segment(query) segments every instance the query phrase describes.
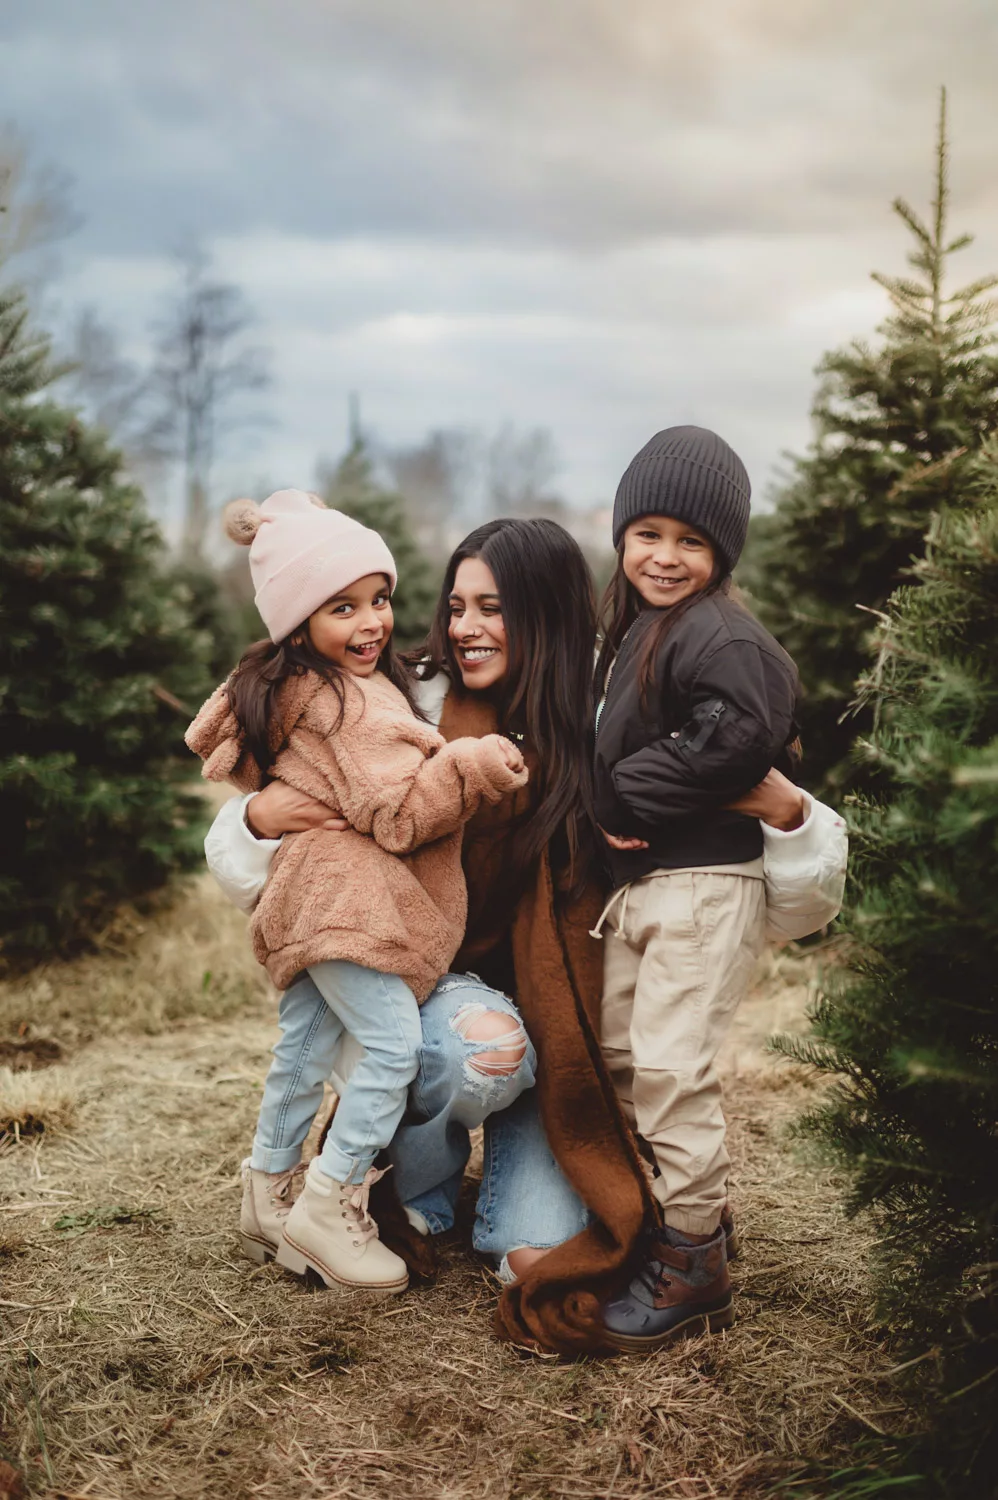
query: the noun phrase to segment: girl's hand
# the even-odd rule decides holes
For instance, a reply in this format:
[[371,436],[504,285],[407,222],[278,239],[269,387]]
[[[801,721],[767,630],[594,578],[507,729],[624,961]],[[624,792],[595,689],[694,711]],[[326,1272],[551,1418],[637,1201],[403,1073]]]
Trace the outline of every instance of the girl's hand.
[[611,835],[600,827],[600,831],[611,848],[618,851],[625,852],[648,849],[648,842],[637,838],[623,837]]
[[276,839],[287,833],[319,829],[331,831],[344,831],[350,827],[348,822],[323,803],[279,781],[270,783],[248,803],[245,818],[248,829],[257,839]]
[[774,767],[758,785],[742,797],[727,805],[728,809],[759,819],[769,825],[783,831],[791,831],[803,825],[806,815],[806,802],[802,791]]
[[503,736],[496,736],[498,745],[507,767],[512,773],[520,773],[524,768],[525,764],[522,752],[510,741]]

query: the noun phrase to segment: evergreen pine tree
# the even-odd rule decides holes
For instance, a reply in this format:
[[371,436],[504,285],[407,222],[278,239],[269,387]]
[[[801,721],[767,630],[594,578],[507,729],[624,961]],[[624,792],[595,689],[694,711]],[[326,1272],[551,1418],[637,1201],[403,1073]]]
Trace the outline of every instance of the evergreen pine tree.
[[404,501],[400,495],[382,488],[377,481],[369,451],[362,435],[355,429],[349,449],[334,469],[322,479],[323,496],[329,505],[346,513],[382,535],[394,557],[398,573],[398,584],[393,600],[396,644],[403,649],[419,645],[427,634],[436,602],[438,583],[431,565],[415,541],[406,516]]
[[182,742],[187,708],[196,707],[205,688],[210,639],[190,627],[188,591],[163,573],[163,539],[144,511],[140,493],[121,478],[119,457],[102,436],[41,392],[50,373],[47,342],[30,333],[24,296],[6,291],[0,298],[0,812],[4,856],[0,887],[0,945],[6,958],[63,949],[104,922],[119,900],[139,896],[197,861],[202,801],[180,788],[192,764]]
[[0,398],[7,400],[32,396],[49,384],[60,372],[51,364],[49,341],[31,328],[28,303],[23,293],[14,288],[0,287]]
[[942,1494],[985,1493],[978,1485],[998,1471],[998,943],[998,455],[997,444],[981,456],[990,468],[990,494],[973,509],[946,512],[934,521],[914,581],[891,599],[879,635],[879,655],[860,688],[875,717],[867,752],[878,766],[878,803],[860,807],[854,818],[854,871],[843,967],[826,976],[809,1037],[779,1039],[780,1049],[835,1076],[835,1087],[801,1127],[833,1150],[849,1171],[851,1206],[871,1209],[880,1234],[876,1269],[881,1309],[923,1382],[939,1425],[927,1452],[946,1476]]
[[966,504],[975,453],[998,422],[998,359],[995,355],[994,305],[986,298],[998,278],[983,279],[949,294],[945,290],[949,259],[971,241],[968,234],[949,239],[945,91],[941,101],[931,222],[926,225],[903,199],[893,205],[914,239],[910,277],[874,277],[887,292],[893,308],[876,347],[859,342],[827,356],[819,367],[821,382],[813,413],[817,433],[809,455],[796,461],[793,478],[752,540],[740,577],[763,619],[797,660],[805,692],[800,714],[808,777],[833,789],[847,778],[846,760],[853,739],[868,728],[868,718],[845,716],[864,661],[871,616],[863,610],[881,609],[921,549],[930,516],[942,506]]

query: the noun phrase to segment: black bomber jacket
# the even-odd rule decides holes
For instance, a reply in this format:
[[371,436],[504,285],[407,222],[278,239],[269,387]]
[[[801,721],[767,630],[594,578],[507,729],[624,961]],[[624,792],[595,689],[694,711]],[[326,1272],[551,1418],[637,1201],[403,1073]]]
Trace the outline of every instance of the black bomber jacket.
[[751,862],[762,854],[763,844],[759,820],[725,810],[724,805],[754,787],[774,765],[788,773],[791,768],[787,747],[796,737],[795,710],[798,685],[796,667],[786,652],[750,613],[722,592],[700,600],[678,619],[658,651],[646,715],[641,708],[637,676],[642,643],[659,612],[648,610],[631,628],[617,656],[597,726],[595,750],[595,799],[598,822],[606,832],[648,840],[648,850],[621,852],[606,849],[615,887],[659,869]]

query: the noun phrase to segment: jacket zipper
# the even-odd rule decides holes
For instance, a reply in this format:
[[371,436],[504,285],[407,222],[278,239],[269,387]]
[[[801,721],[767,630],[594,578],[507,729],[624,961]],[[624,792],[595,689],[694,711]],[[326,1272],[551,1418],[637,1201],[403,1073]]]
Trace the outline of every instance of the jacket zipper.
[[722,700],[718,700],[707,715],[694,739],[687,743],[690,751],[695,753],[701,751],[716,728],[719,721],[726,710],[726,705]]
[[598,738],[600,726],[607,704],[610,686],[614,670],[626,644],[628,638],[638,621],[636,619],[624,634],[617,652],[611,662],[608,669],[602,697],[596,708],[594,730],[594,749]]

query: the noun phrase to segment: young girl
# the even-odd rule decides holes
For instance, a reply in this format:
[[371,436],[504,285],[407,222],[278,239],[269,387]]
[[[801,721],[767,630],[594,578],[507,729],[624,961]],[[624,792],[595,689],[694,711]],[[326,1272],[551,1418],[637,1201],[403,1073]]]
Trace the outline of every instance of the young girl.
[[749,477],[737,455],[715,433],[681,426],[657,434],[631,461],[616,494],[612,531],[619,563],[606,598],[610,615],[596,674],[602,700],[595,749],[596,815],[608,842],[614,893],[608,901],[601,1044],[621,1101],[655,1157],[654,1189],[665,1220],[627,1292],[603,1308],[609,1342],[622,1350],[654,1348],[681,1334],[725,1327],[733,1317],[722,1216],[729,1163],[715,1058],[731,1017],[748,988],[765,936],[766,904],[761,823],[727,806],[762,781],[771,767],[790,769],[797,682],[795,665],[772,637],[729,593],[730,575],[746,540],[750,497]]
[[[400,1292],[407,1286],[406,1264],[379,1241],[368,1207],[376,1154],[392,1140],[417,1068],[421,1031],[418,1007],[450,965],[463,937],[467,902],[461,863],[461,827],[483,802],[495,803],[527,781],[521,752],[498,734],[447,742],[413,711],[407,675],[392,650],[394,561],[380,536],[300,490],[274,493],[261,507],[239,500],[226,510],[227,531],[249,547],[257,604],[271,638],[248,649],[230,679],[215,692],[188,731],[187,742],[205,761],[204,776],[255,791],[272,777],[337,809],[351,825],[345,832],[313,830],[284,839],[251,922],[254,950],[284,994],[280,1011],[281,1039],[268,1077],[246,1176],[241,1226],[245,1251],[261,1262],[275,1251],[278,1263],[302,1275],[311,1267],[329,1286]],[[289,1210],[290,1177],[338,1041],[345,1030],[365,1049],[341,1098],[321,1152],[310,1165],[299,1198]]]

